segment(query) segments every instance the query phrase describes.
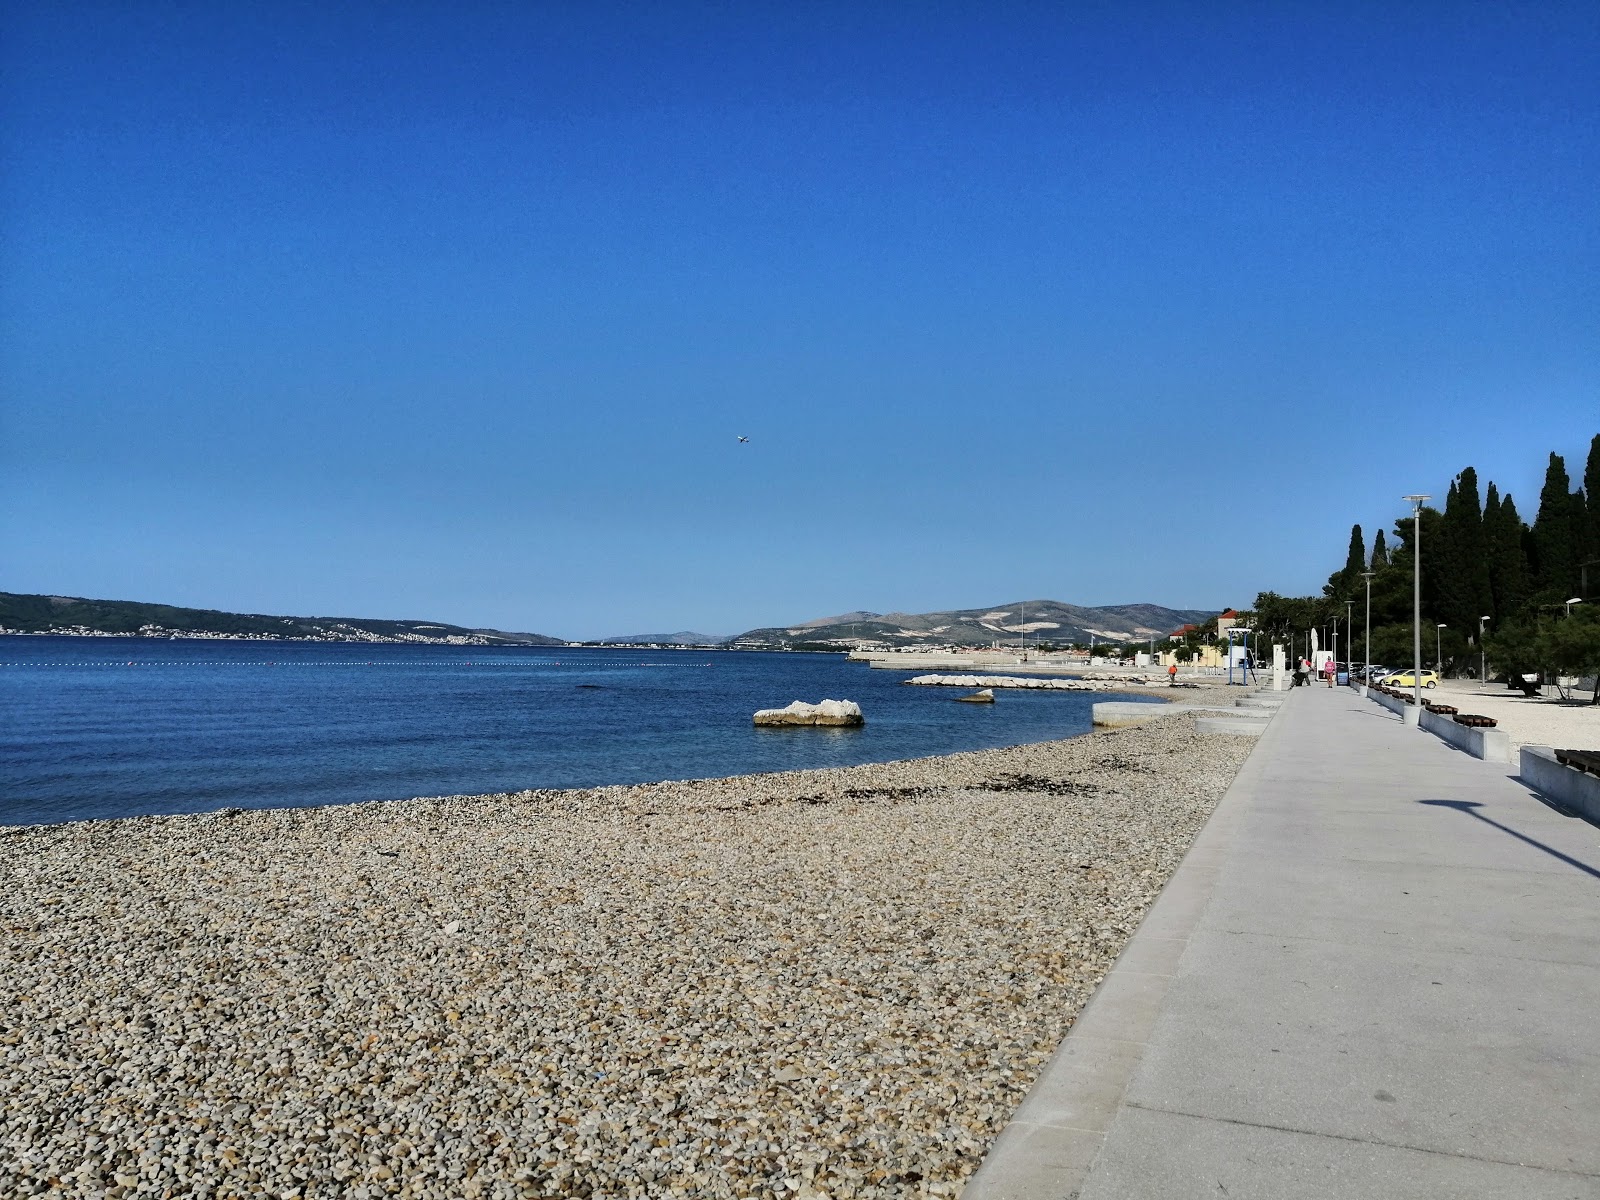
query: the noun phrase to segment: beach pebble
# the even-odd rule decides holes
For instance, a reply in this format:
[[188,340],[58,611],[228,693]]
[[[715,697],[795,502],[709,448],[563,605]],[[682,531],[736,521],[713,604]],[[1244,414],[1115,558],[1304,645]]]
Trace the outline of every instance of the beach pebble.
[[1192,718],[1173,713],[1143,725],[1050,743],[840,769],[596,789],[85,823],[8,830],[0,845],[0,1196],[530,1197],[956,1197],[1251,750],[1248,740],[1195,733]]

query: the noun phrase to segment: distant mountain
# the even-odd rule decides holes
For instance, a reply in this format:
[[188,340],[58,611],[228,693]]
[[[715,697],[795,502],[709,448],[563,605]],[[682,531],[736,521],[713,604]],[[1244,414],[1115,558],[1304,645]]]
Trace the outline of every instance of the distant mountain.
[[732,640],[729,635],[710,635],[688,631],[668,634],[640,634],[596,639],[596,643],[611,645],[686,645],[719,646]]
[[1033,600],[977,609],[915,614],[874,614],[862,612],[798,623],[794,626],[753,629],[731,640],[733,645],[836,644],[843,647],[866,641],[888,646],[943,645],[988,646],[996,642],[1016,644],[1025,636],[1031,643],[1131,642],[1164,637],[1186,624],[1204,622],[1217,614],[1209,610],[1178,610],[1150,604],[1083,607],[1050,600]]
[[468,628],[434,622],[353,618],[291,617],[231,613],[137,602],[40,595],[0,593],[0,633],[52,633],[162,637],[176,637],[481,645],[563,645],[563,640],[537,634]]

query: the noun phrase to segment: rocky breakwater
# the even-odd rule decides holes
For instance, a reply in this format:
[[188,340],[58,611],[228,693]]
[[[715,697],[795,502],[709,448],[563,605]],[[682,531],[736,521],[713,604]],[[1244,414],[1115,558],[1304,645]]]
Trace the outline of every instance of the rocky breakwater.
[[758,726],[819,726],[850,727],[864,725],[864,714],[855,702],[825,699],[816,705],[796,700],[784,708],[760,710],[753,715],[753,723]]
[[0,1196],[377,1198],[652,1197],[952,1197],[959,1191],[1225,790],[1251,743],[1196,733],[1189,717],[1171,716],[1146,725],[1050,743],[845,769],[576,791],[0,829]]
[[991,689],[996,688],[1099,692],[1160,687],[1163,692],[1171,687],[1193,688],[1198,685],[1190,683],[1170,684],[1163,679],[1159,684],[1154,680],[1143,676],[1098,676],[1091,680],[1028,676],[926,674],[902,681],[908,685],[935,686],[958,686]]

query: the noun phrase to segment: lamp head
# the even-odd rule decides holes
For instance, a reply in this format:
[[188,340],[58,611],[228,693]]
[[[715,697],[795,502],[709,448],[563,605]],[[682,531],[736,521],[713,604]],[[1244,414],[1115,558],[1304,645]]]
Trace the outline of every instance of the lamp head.
[[1570,605],[1584,602],[1582,597],[1575,597],[1563,602]]
[[1401,497],[1405,500],[1413,504],[1415,514],[1420,512],[1423,502],[1430,498],[1430,495],[1420,494],[1412,494]]

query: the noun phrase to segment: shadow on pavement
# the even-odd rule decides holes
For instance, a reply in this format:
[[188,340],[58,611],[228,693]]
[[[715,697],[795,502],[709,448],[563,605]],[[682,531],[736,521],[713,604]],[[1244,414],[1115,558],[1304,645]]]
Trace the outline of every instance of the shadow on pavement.
[[1419,804],[1456,810],[1494,827],[1558,859],[1595,878],[1600,880],[1600,870],[1535,839],[1508,827],[1476,811],[1482,807],[1481,803],[1455,800],[1421,800]]

